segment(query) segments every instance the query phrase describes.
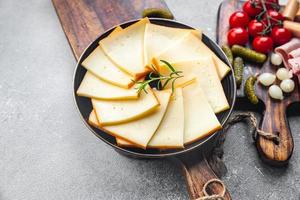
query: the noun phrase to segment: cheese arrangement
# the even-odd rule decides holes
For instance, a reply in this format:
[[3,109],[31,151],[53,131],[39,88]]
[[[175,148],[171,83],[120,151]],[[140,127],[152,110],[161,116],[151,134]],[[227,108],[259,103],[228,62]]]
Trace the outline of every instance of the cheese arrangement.
[[125,88],[130,88],[134,83],[131,76],[127,74],[122,71],[114,64],[107,57],[104,53],[101,47],[99,46],[91,53],[89,57],[85,59],[85,60],[82,64],[87,70],[99,78],[114,85]]
[[211,133],[221,129],[221,126],[217,118],[204,93],[200,87],[198,87],[198,83],[194,83],[184,88],[183,92],[184,100],[184,114],[185,118],[184,127],[184,144],[188,144],[197,140],[198,139],[203,138]]
[[182,148],[184,147],[183,143],[184,123],[184,116],[183,114],[184,110],[182,90],[183,89],[180,88],[176,89],[174,94],[171,99],[167,110],[165,115],[158,129],[150,141],[148,145],[148,147],[157,148]]
[[84,77],[77,91],[77,95],[87,97],[98,99],[107,100],[117,100],[132,99],[136,99],[138,98],[138,94],[134,88],[126,89],[110,84],[98,78],[89,72],[87,72]]
[[[101,129],[99,126],[97,116],[96,118],[96,114],[94,110],[93,109],[89,116],[88,121],[89,124],[96,128]],[[122,139],[116,137],[116,141],[118,145],[119,146],[128,147],[132,147],[136,146],[132,143]]]
[[146,18],[145,18],[128,27],[123,30],[113,34],[104,39],[100,41],[100,45],[103,49],[107,56],[109,56],[114,63],[122,70],[135,78],[140,77],[146,74],[148,70],[144,66],[144,55],[143,51],[144,43],[144,36],[146,24],[150,21]]
[[222,61],[203,43],[200,38],[196,36],[193,32],[191,32],[176,42],[174,42],[174,44],[164,51],[160,53],[157,57],[154,57],[155,60],[154,63],[159,63],[157,60],[164,60],[170,61],[172,63],[180,62],[184,61],[195,60],[200,59],[204,57],[212,56],[219,76],[220,80],[223,79],[230,70],[230,68]]
[[[106,131],[110,134],[119,138],[132,143],[143,148],[145,148],[158,127],[165,113],[171,96],[171,92],[167,90],[162,91],[154,91],[157,97],[161,104],[160,106],[156,108],[155,113],[134,121],[127,123],[120,124],[112,126],[106,126],[100,127]],[[99,119],[97,116],[98,122],[97,127],[99,127]]]
[[[99,45],[82,63],[83,68],[84,67],[90,72],[99,78],[112,84],[120,87],[129,88],[134,84],[133,79],[134,78],[119,69],[106,55],[103,50]],[[110,35],[111,36],[121,31],[122,29],[121,27],[117,27]]]
[[[177,71],[182,71],[185,78],[192,74],[195,76],[198,82],[198,86],[203,90],[208,100],[208,101],[215,113],[218,113],[228,109],[229,107],[227,100],[220,81],[215,67],[214,66],[213,57],[207,57],[192,61],[180,62],[172,65]],[[166,74],[170,73],[170,69],[165,66],[161,66],[161,74]],[[177,84],[181,85],[181,81],[185,79],[184,78],[178,79]],[[170,83],[168,86],[170,87]]]
[[[182,38],[186,35],[192,32],[194,30],[186,29],[174,28],[170,27],[166,27],[154,24],[148,23],[146,25],[144,41],[144,53],[145,63],[147,64],[151,63],[151,59],[155,56],[169,47],[176,41]],[[164,44],[163,46],[160,44]]]
[[114,137],[117,145],[124,148],[159,149],[181,149],[190,144],[206,137],[222,128],[216,114],[229,109],[229,105],[222,86],[221,81],[231,69],[211,51],[202,41],[202,34],[200,30],[184,29],[152,24],[146,17],[126,27],[117,27],[105,38],[100,41],[98,46],[83,60],[82,65],[87,71],[76,92],[78,96],[91,99],[92,109],[88,118],[88,124]]
[[124,101],[126,100],[120,101],[111,101],[95,99],[92,99],[92,104],[97,116],[100,125],[107,125],[118,124],[134,120],[142,117],[154,111],[160,104],[153,92],[151,88],[148,85],[147,89],[147,93],[141,93],[140,97],[136,101],[130,100]]

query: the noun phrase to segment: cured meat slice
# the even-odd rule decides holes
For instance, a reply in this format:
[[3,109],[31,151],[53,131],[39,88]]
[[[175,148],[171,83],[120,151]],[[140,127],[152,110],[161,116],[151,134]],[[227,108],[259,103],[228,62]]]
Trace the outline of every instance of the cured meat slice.
[[290,52],[288,55],[289,58],[293,58],[300,57],[300,48],[296,49]]
[[300,75],[300,57],[296,57],[298,58],[293,58],[288,60],[289,67],[295,75]]
[[288,61],[290,51],[291,52],[299,48],[300,48],[300,39],[296,38],[292,38],[289,42],[283,45],[276,48],[275,47],[275,52],[281,56],[285,66],[288,68],[289,68]]

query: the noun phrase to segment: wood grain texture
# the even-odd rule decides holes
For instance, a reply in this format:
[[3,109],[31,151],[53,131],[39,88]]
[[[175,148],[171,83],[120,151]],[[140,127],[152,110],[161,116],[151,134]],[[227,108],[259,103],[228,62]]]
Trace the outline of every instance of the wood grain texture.
[[[137,0],[52,0],[66,36],[77,61],[86,47],[106,30],[123,22],[135,19],[140,18],[141,12],[146,8],[164,8],[168,9],[164,1],[160,0],[143,0],[145,1]],[[205,159],[198,163],[191,165],[191,162],[186,162],[184,166],[185,174],[190,181],[188,186],[190,190],[198,189],[194,191],[193,196],[203,196],[201,191],[204,184],[211,178],[217,178]],[[219,185],[213,184],[211,190],[217,193]],[[200,160],[203,158],[196,158],[196,160]]]
[[147,0],[143,1],[139,0],[52,0],[52,1],[57,13],[66,36],[76,59],[78,59],[86,47],[103,32],[108,29],[123,22],[139,18],[141,17],[141,11],[146,8],[168,8],[163,0]]
[[[208,181],[215,178],[218,178],[214,172],[212,170],[206,158],[204,157],[205,158],[199,161],[199,158],[191,158],[180,161],[183,169],[183,172],[185,175],[189,193],[191,199],[196,199],[203,196],[204,195],[202,191],[204,184]],[[219,194],[223,191],[223,187],[219,184],[217,183],[213,183],[208,186],[208,190],[210,194]],[[225,198],[226,200],[230,200],[232,198],[231,197],[228,191],[226,191]]]
[[[257,84],[255,90],[256,88],[256,94],[263,103],[264,101],[265,109],[263,116],[260,127],[263,131],[278,134],[280,141],[278,145],[271,141],[259,136],[256,144],[260,154],[262,156],[263,160],[273,165],[282,165],[286,164],[292,155],[294,146],[293,139],[290,127],[287,119],[286,112],[287,107],[291,104],[299,101],[299,88],[298,84],[295,84],[295,90],[291,93],[285,96],[284,100],[280,101],[272,99],[268,94],[268,87],[262,86],[261,84]],[[260,70],[260,73],[268,72],[275,73],[278,67],[272,65],[269,59],[268,59]],[[279,85],[281,81],[276,80],[275,84]],[[296,77],[294,78],[295,83],[299,83]]]
[[[263,118],[260,124],[260,128],[264,131],[277,134],[280,138],[279,144],[275,144],[274,142],[261,137],[258,137],[257,143],[256,143],[259,154],[263,160],[272,165],[278,165],[278,166],[286,164],[292,155],[294,145],[290,127],[289,126],[286,115],[286,108],[292,103],[299,102],[299,90],[297,84],[295,90],[289,95],[287,95],[283,101],[272,100],[268,94],[268,88],[256,83],[255,87],[255,91],[258,97],[265,105],[265,110],[263,113]],[[217,30],[217,40],[219,45],[227,44],[227,33],[229,29],[228,19],[233,12],[237,10],[242,10],[243,1],[237,0],[225,0],[219,7]],[[278,67],[272,65],[269,59],[262,65],[264,66],[251,63],[245,63],[243,84],[241,88],[239,88],[237,94],[238,98],[245,98],[243,85],[245,81],[249,76],[259,74],[257,73],[269,72],[275,74]],[[295,77],[295,83],[299,82]]]

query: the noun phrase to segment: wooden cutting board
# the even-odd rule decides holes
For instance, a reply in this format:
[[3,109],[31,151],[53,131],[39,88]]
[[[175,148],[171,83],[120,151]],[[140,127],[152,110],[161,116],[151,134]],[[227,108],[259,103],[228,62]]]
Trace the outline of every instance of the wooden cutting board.
[[[256,143],[257,148],[260,155],[263,160],[270,164],[279,166],[287,164],[292,154],[294,145],[291,130],[287,121],[286,112],[287,107],[293,103],[300,101],[298,84],[296,86],[295,90],[289,95],[287,95],[283,101],[277,101],[270,98],[268,94],[268,88],[263,86],[260,84],[256,84],[255,89],[256,94],[264,105],[263,117],[259,127],[264,131],[276,134],[280,137],[280,141],[277,145],[272,141],[259,137]],[[217,29],[217,41],[220,46],[227,43],[227,33],[229,29],[229,25],[228,21],[231,14],[238,10],[242,10],[242,6],[245,1],[235,0],[226,0],[219,6]],[[263,65],[258,65],[251,63],[245,63],[243,85],[245,81],[250,75],[254,75],[257,73],[269,72],[275,74],[278,67],[272,65],[268,59]],[[245,98],[243,86],[237,92],[238,98]],[[295,83],[298,83],[298,80],[294,78]],[[245,106],[243,104],[239,107]]]
[[[140,18],[142,11],[146,8],[164,8],[168,9],[167,6],[163,0],[86,0],[52,0],[57,13],[66,36],[73,51],[74,55],[77,60],[86,47],[107,29],[126,21]],[[209,180],[217,177],[205,158],[201,154],[188,158],[190,159],[179,159],[185,176],[187,181],[187,184],[191,199],[195,199],[199,197],[203,196],[202,189],[204,184]],[[221,192],[223,188],[218,184],[214,183],[209,185],[208,190],[216,194]],[[226,199],[231,199],[229,193],[226,191]]]

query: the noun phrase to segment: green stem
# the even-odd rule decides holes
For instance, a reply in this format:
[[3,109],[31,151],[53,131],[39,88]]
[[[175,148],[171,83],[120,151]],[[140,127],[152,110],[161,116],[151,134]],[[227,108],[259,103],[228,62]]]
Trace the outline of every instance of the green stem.
[[[268,25],[268,27],[271,27],[270,17],[267,12],[266,3],[265,5],[265,0],[260,0],[261,3],[263,8],[263,12],[267,13],[266,14],[267,21]],[[272,31],[272,28],[270,28],[270,31]]]

